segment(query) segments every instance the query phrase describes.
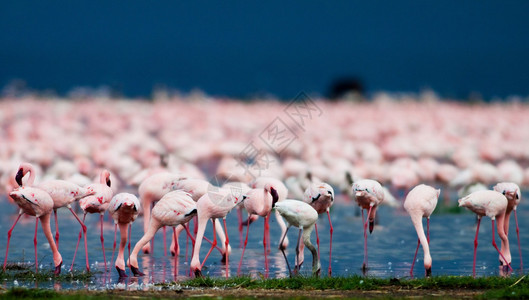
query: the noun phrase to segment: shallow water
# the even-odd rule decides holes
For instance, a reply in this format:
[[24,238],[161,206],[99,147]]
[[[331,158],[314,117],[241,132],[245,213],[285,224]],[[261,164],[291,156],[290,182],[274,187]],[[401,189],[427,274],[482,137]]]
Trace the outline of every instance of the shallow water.
[[[418,237],[409,217],[403,209],[381,206],[378,212],[378,224],[368,238],[368,267],[367,276],[378,277],[408,277]],[[432,275],[472,275],[473,241],[476,228],[476,220],[474,214],[467,212],[459,214],[435,214],[431,216],[430,231],[430,249],[433,260]],[[338,197],[331,213],[334,228],[332,258],[332,276],[361,275],[363,258],[363,233],[360,215],[356,206]],[[87,288],[92,289],[119,288],[118,275],[111,260],[114,227],[106,214],[104,228],[105,247],[109,271],[105,274],[100,239],[99,216],[88,214],[86,223],[88,230],[88,251],[91,269],[99,271],[92,282],[55,282],[50,278],[49,282],[39,282],[37,287],[70,289]],[[263,218],[250,225],[249,240],[241,268],[241,275],[276,278],[289,276],[284,258],[278,249],[280,230],[273,215],[270,220],[271,251],[268,255],[269,271],[265,271],[265,260],[263,248]],[[140,268],[147,275],[142,278],[129,278],[123,282],[130,288],[142,289],[156,283],[173,281],[175,268],[174,259],[170,254],[164,255],[163,238],[161,229],[155,239],[153,255],[139,255]],[[9,262],[34,263],[33,239],[35,222],[33,217],[22,217],[14,230],[9,251]],[[480,229],[476,272],[478,276],[499,276],[498,254],[491,244],[491,220],[483,217]],[[68,210],[59,210],[60,249],[64,262],[62,272],[68,272],[71,263],[80,226]],[[242,250],[236,212],[232,211],[227,218],[228,229],[232,250],[229,266],[229,276],[236,276]],[[8,230],[16,218],[17,208],[2,198],[0,204],[0,250],[3,260]],[[318,224],[322,275],[326,277],[329,261],[329,225],[326,215],[321,215]],[[522,200],[518,212],[522,250],[526,258],[529,245],[529,204]],[[186,238],[183,233],[179,239],[181,248],[177,268],[178,280],[189,279],[189,264],[192,248],[189,240],[187,262],[185,249]],[[50,271],[53,265],[51,252],[39,224],[38,243],[39,268]],[[221,256],[218,250],[214,250],[202,270],[203,274],[215,277],[225,277],[225,265],[220,262]],[[520,273],[520,262],[513,216],[512,217],[509,237],[512,257],[512,265],[516,274]],[[288,234],[290,244],[286,253],[292,268],[295,256],[294,245],[299,230],[292,227]],[[141,237],[143,220],[140,216],[132,227],[132,247]],[[414,277],[424,277],[423,254],[421,247],[415,266]],[[300,270],[303,275],[310,275],[312,259],[310,252],[305,248],[305,262]],[[84,270],[84,248],[82,240],[74,267],[78,270]],[[16,285],[34,287],[38,284],[31,282],[13,282],[5,280],[1,286],[8,287]],[[202,245],[200,258],[204,258],[211,245],[205,240]],[[167,229],[167,248],[169,247],[172,230]],[[211,223],[206,230],[206,237],[212,238]],[[316,245],[316,239],[313,231],[312,242]],[[498,246],[500,241],[496,234]]]

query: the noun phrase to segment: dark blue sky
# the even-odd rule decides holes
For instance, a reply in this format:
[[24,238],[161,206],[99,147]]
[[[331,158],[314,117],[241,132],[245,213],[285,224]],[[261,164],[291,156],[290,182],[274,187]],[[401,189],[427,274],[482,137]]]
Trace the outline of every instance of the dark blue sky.
[[514,94],[529,95],[529,1],[229,1],[225,3],[210,1],[187,2],[173,1],[12,1],[0,2],[0,86],[16,78],[25,80],[31,88],[52,89],[63,94],[75,86],[92,86],[109,85],[129,96],[149,96],[154,85],[161,84],[184,91],[199,88],[210,94],[244,97],[260,92],[267,92],[285,98],[294,97],[300,90],[325,94],[332,79],[343,76],[355,76],[362,79],[368,91],[416,91],[429,87],[445,96],[465,97],[475,90],[487,98]]

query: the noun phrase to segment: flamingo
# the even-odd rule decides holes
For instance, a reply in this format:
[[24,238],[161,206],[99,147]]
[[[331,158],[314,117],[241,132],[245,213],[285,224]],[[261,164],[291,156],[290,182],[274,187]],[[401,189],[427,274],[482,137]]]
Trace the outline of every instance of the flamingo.
[[[288,225],[284,235],[281,237],[284,239],[288,230],[292,226],[299,227],[299,236],[297,240],[296,253],[296,257],[299,257],[300,248],[299,245],[301,237],[303,238],[303,243],[311,252],[313,257],[312,270],[312,274],[318,277],[321,270],[319,256],[318,252],[310,240],[310,236],[318,217],[318,212],[310,205],[304,202],[293,200],[289,200],[288,199],[280,202],[276,202],[274,206],[281,216],[286,219]],[[280,249],[282,252],[288,266],[290,277],[292,274],[289,263],[284,251],[284,249]],[[295,266],[294,272],[297,273],[300,266],[299,264]],[[299,258],[297,260],[299,263]]]
[[[194,272],[196,277],[202,277],[201,269],[217,243],[215,228],[216,218],[222,218],[223,220],[224,228],[226,236],[225,241],[225,248],[228,248],[229,241],[226,223],[226,215],[240,202],[241,195],[234,194],[228,189],[219,189],[217,190],[212,190],[201,197],[196,203],[197,207],[198,228],[191,264],[191,272]],[[212,222],[214,238],[212,245],[202,263],[200,263],[199,253],[202,240],[207,223],[210,218]],[[225,257],[226,273],[226,278],[228,278],[229,262],[229,255],[227,252]]]
[[9,229],[6,250],[3,267],[4,272],[6,270],[6,266],[9,248],[10,239],[14,228],[23,213],[31,216],[35,216],[36,220],[35,227],[34,243],[35,253],[35,262],[36,272],[38,272],[37,243],[37,238],[38,220],[40,219],[44,233],[50,245],[53,255],[54,265],[55,267],[54,274],[59,275],[61,271],[62,261],[62,257],[54,241],[50,226],[50,217],[53,207],[53,201],[50,195],[41,189],[21,186],[12,191],[9,195],[20,208],[18,216],[11,228]]
[[[326,183],[322,183],[318,184],[313,183],[306,189],[304,194],[303,201],[309,204],[320,214],[326,212],[328,217],[330,228],[330,241],[329,260],[329,264],[328,271],[329,277],[332,273],[331,265],[332,261],[332,242],[333,228],[331,220],[329,211],[334,202],[334,189],[330,185]],[[316,238],[318,249],[318,257],[319,255],[319,237],[317,228],[317,224],[314,225],[316,234]],[[301,265],[302,261],[299,264]]]
[[[173,226],[173,235],[176,235],[174,226],[175,227],[182,224],[190,236],[190,233],[185,225],[190,220],[197,214],[197,209],[196,204],[188,193],[178,190],[165,194],[156,204],[152,210],[152,217],[150,220],[148,229],[144,235],[136,244],[129,258],[129,265],[134,276],[142,276],[145,274],[139,271],[138,265],[137,256],[141,248],[151,240],[159,229],[164,226]],[[175,277],[176,275],[176,268],[177,256],[175,256]]]
[[476,254],[478,243],[478,236],[481,217],[486,216],[491,217],[492,227],[492,244],[499,254],[501,258],[500,262],[508,266],[508,268],[512,270],[509,262],[504,255],[498,248],[494,238],[495,234],[494,224],[496,219],[498,220],[497,227],[498,233],[502,242],[505,246],[505,253],[509,253],[509,245],[508,238],[504,230],[505,213],[508,203],[507,197],[497,191],[485,190],[483,191],[477,191],[465,197],[458,200],[459,206],[468,208],[468,209],[477,214],[478,221],[474,243],[473,275],[475,278]]
[[[113,197],[109,205],[108,210],[115,222],[114,231],[114,239],[112,259],[113,261],[116,244],[116,227],[119,227],[121,238],[117,258],[115,262],[115,266],[120,278],[128,277],[125,272],[124,250],[127,242],[127,236],[130,235],[131,226],[136,219],[141,209],[141,205],[139,200],[135,195],[128,193],[119,193]],[[128,237],[129,244],[129,258],[130,256],[130,236]]]
[[[176,174],[167,172],[159,172],[161,173],[156,173],[146,178],[139,186],[138,190],[143,210],[144,233],[148,232],[151,212],[151,206],[153,205],[166,194],[174,189],[174,185],[180,180],[186,178],[186,177],[180,174]],[[146,254],[151,252],[152,245],[146,243],[142,250]]]
[[[418,241],[416,250],[411,267],[410,274],[413,278],[413,270],[419,247],[422,243],[424,254],[424,265],[427,278],[431,276],[432,259],[429,250],[430,234],[429,236],[430,220],[430,216],[436,207],[440,193],[440,189],[435,189],[429,185],[420,184],[412,189],[405,198],[404,207],[409,214],[418,236]],[[422,219],[423,217],[427,218],[427,236],[425,236],[423,228]]]
[[[523,263],[520,242],[519,229],[517,217],[517,207],[521,200],[521,196],[520,189],[516,183],[510,182],[502,182],[494,186],[494,190],[503,194],[507,198],[508,202],[505,214],[504,229],[505,234],[508,235],[509,229],[509,225],[510,215],[512,211],[514,211],[514,215],[516,227],[516,231],[519,251],[520,257],[520,268],[523,273]],[[507,251],[508,247],[506,250],[502,242],[501,248],[502,252]],[[509,254],[506,256],[510,256],[510,252]]]
[[[37,185],[38,188],[43,190],[49,194],[53,201],[53,209],[55,217],[56,234],[55,239],[57,247],[58,249],[59,236],[59,232],[57,216],[57,209],[63,207],[67,207],[81,225],[83,232],[84,239],[86,267],[87,271],[90,271],[89,264],[86,237],[86,226],[79,218],[75,212],[71,209],[71,203],[77,200],[81,199],[94,193],[94,191],[84,188],[70,182],[62,180],[48,180]],[[22,187],[22,178],[28,173],[30,174],[26,185],[31,186],[34,184],[35,174],[33,166],[28,163],[22,163],[15,177],[16,182]]]
[[[96,193],[80,200],[79,203],[84,212],[83,219],[83,224],[86,217],[87,213],[100,213],[100,239],[103,253],[105,272],[107,269],[106,257],[104,247],[103,224],[104,214],[108,207],[113,195],[113,191],[111,188],[110,172],[107,170],[103,170],[100,174],[100,182],[98,183],[90,184],[84,187]],[[72,270],[78,248],[82,235],[82,231],[80,231],[70,270]]]
[[[238,268],[238,274],[241,268],[245,250],[248,242],[248,237],[250,222],[252,215],[257,215],[262,217],[266,217],[270,214],[273,204],[277,202],[278,198],[278,194],[276,190],[268,184],[263,188],[257,188],[247,191],[245,195],[243,195],[244,206],[248,214],[246,238],[244,243],[242,252],[241,257]],[[266,235],[266,226],[265,229],[263,238],[263,242],[265,261],[265,269],[268,270],[267,254]]]
[[[379,182],[369,179],[364,179],[355,182],[352,187],[354,196],[357,203],[362,208],[362,219],[364,234],[364,259],[362,267],[364,273],[367,269],[368,262],[367,241],[367,227],[369,221],[369,232],[372,233],[374,226],[374,222],[378,205],[382,203],[384,199],[384,191]],[[364,209],[368,210],[367,217],[364,222]]]

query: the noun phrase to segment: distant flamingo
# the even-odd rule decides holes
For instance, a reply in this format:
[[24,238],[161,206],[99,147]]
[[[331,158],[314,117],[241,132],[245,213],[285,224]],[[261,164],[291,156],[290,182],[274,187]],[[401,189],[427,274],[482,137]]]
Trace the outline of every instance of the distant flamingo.
[[492,244],[499,254],[501,258],[500,262],[508,266],[509,269],[512,269],[509,263],[510,259],[506,259],[503,253],[499,250],[495,241],[495,233],[494,222],[496,218],[498,221],[497,227],[500,238],[504,244],[506,253],[510,253],[508,248],[509,244],[507,235],[504,231],[504,225],[505,213],[508,203],[506,197],[497,191],[486,190],[484,191],[477,191],[465,197],[458,200],[459,206],[461,207],[465,207],[477,214],[478,221],[474,243],[473,275],[475,278],[476,255],[478,240],[478,236],[481,217],[486,216],[490,217],[492,222]]
[[[318,252],[314,246],[310,241],[310,236],[318,217],[317,211],[310,205],[304,202],[293,200],[283,200],[283,201],[275,203],[275,208],[280,214],[288,222],[288,226],[282,238],[284,239],[288,230],[292,226],[299,227],[299,236],[297,240],[296,251],[296,256],[299,257],[300,248],[299,245],[303,229],[303,234],[302,236],[304,244],[311,252],[313,257],[312,270],[312,274],[315,276],[319,276],[321,270],[320,265],[320,261]],[[288,260],[285,254],[284,249],[280,249],[282,252],[287,264],[289,271],[291,277],[292,274]],[[299,265],[295,265],[294,273],[297,273],[299,269]]]
[[[508,202],[505,214],[504,229],[505,234],[508,236],[510,215],[514,209],[514,215],[516,227],[516,231],[519,251],[520,257],[520,268],[523,273],[523,264],[521,247],[520,242],[519,229],[517,217],[517,207],[521,200],[521,196],[520,189],[516,183],[508,182],[502,182],[494,186],[494,190],[503,194],[507,198]],[[502,241],[501,248],[502,252],[507,251],[504,246]],[[507,255],[510,256],[510,253]],[[507,262],[510,263],[510,261]]]
[[[194,272],[196,277],[202,277],[201,269],[214,248],[217,244],[215,224],[217,218],[223,218],[224,228],[226,236],[225,241],[225,249],[228,249],[229,240],[226,223],[226,215],[238,204],[242,197],[242,195],[233,194],[229,189],[222,189],[216,188],[203,195],[197,202],[198,229],[191,264],[191,272]],[[212,221],[214,238],[212,245],[202,263],[199,261],[200,247],[206,226],[209,219]],[[229,253],[226,253],[225,259],[226,269],[226,279],[229,275]]]
[[53,254],[54,266],[55,266],[54,275],[60,275],[62,263],[62,258],[53,239],[50,226],[50,217],[53,207],[53,201],[49,195],[44,191],[40,189],[31,187],[19,187],[11,192],[10,196],[20,208],[18,216],[11,228],[9,229],[5,256],[4,260],[3,269],[5,272],[8,255],[10,239],[14,228],[20,218],[24,213],[28,215],[36,217],[34,241],[35,255],[35,262],[36,272],[38,272],[37,243],[37,237],[38,219],[40,218],[44,233],[50,245]]
[[[87,185],[86,188],[94,192],[95,194],[85,197],[79,201],[80,205],[84,212],[83,219],[83,223],[84,223],[87,213],[100,213],[100,237],[103,255],[105,273],[107,269],[106,257],[104,247],[103,222],[104,214],[108,207],[113,195],[113,191],[111,188],[110,172],[104,169],[100,174],[100,181],[101,182]],[[82,231],[80,231],[70,270],[72,270],[78,248],[82,235]]]
[[[143,210],[144,233],[148,232],[151,212],[151,206],[153,205],[166,194],[174,189],[174,185],[180,180],[186,178],[186,177],[180,174],[176,174],[167,172],[160,172],[152,175],[146,178],[139,186],[138,190]],[[146,244],[143,248],[143,253],[150,253],[152,249],[150,244]]]
[[[137,256],[141,248],[151,240],[159,229],[164,226],[172,226],[174,235],[175,235],[175,227],[179,225],[184,226],[190,236],[188,229],[185,225],[190,220],[197,214],[197,209],[196,204],[188,193],[178,190],[165,194],[155,205],[152,210],[152,214],[147,231],[144,235],[136,244],[129,258],[129,265],[134,276],[142,276],[144,275],[138,268]],[[175,277],[176,275],[176,268],[177,256],[175,256]]]
[[[424,184],[420,184],[412,189],[408,194],[404,202],[404,207],[410,216],[418,236],[418,241],[416,250],[410,271],[410,275],[413,276],[413,270],[419,247],[422,243],[424,254],[424,265],[426,273],[426,277],[430,277],[431,275],[432,260],[429,249],[430,235],[429,236],[430,216],[436,207],[440,193],[440,190]],[[427,218],[427,236],[425,236],[422,221],[423,216]]]
[[[71,203],[77,200],[81,199],[94,193],[94,191],[83,188],[73,183],[62,180],[48,180],[37,185],[38,188],[43,190],[51,196],[54,204],[53,209],[55,216],[56,233],[55,238],[57,247],[58,249],[59,233],[56,209],[63,207],[67,207],[81,225],[84,234],[85,250],[86,268],[89,272],[89,264],[86,237],[86,227],[71,207]],[[28,163],[22,163],[20,166],[15,178],[20,187],[22,184],[22,178],[29,172],[30,174],[27,183],[28,187],[34,184],[35,175],[34,170],[32,165]]]
[[[276,203],[278,199],[278,195],[276,190],[268,185],[263,188],[257,188],[249,190],[243,197],[244,202],[244,206],[248,214],[247,229],[246,236],[238,268],[238,274],[241,268],[245,250],[248,242],[248,235],[249,231],[250,219],[252,215],[258,215],[262,217],[267,217],[271,213],[272,205]],[[266,225],[265,230],[263,236],[263,242],[265,262],[265,268],[268,272],[267,250],[266,237]]]
[[[332,273],[331,265],[332,263],[332,242],[333,228],[331,220],[329,211],[334,202],[334,190],[329,184],[325,183],[318,184],[311,184],[306,190],[303,199],[303,201],[309,204],[320,214],[327,212],[330,228],[330,241],[329,260],[329,264],[328,271],[329,277]],[[317,228],[317,224],[315,224],[316,239],[318,248],[318,256],[319,254],[319,237]]]
[[129,236],[128,240],[129,242],[129,258],[130,256],[130,234],[131,226],[137,217],[141,209],[140,201],[135,195],[128,193],[119,193],[112,198],[108,208],[109,213],[113,218],[115,223],[114,230],[114,239],[112,259],[113,261],[116,244],[116,227],[119,226],[121,238],[117,258],[115,262],[115,267],[120,277],[128,277],[125,272],[124,250],[127,242],[127,236]]
[[[367,227],[369,222],[369,232],[372,233],[374,226],[374,222],[378,205],[382,203],[384,199],[384,191],[381,185],[376,180],[364,179],[355,182],[353,185],[353,194],[357,203],[362,208],[362,218],[364,234],[364,261],[362,267],[364,273],[367,269],[368,263],[367,238]],[[364,209],[368,210],[367,217],[364,222]]]

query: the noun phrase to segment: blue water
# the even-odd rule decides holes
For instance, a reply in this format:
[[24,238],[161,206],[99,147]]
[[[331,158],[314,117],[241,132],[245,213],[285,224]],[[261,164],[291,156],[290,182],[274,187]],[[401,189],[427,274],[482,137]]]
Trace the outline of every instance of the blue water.
[[[119,288],[144,288],[155,283],[174,281],[174,260],[170,255],[164,256],[162,230],[156,235],[153,255],[139,255],[140,268],[148,275],[141,278],[129,278],[119,285],[118,275],[110,261],[112,253],[113,225],[106,217],[104,237],[108,264],[111,268],[107,274],[103,272],[103,262],[99,237],[99,220],[97,216],[88,215],[86,224],[88,228],[88,247],[91,269],[100,271],[91,282],[55,282],[52,278],[47,282],[17,282],[5,281],[0,284],[5,287],[16,285],[32,287],[51,287],[67,289],[87,288],[92,289]],[[379,221],[372,234],[368,236],[369,266],[366,276],[383,278],[394,277],[400,278],[409,276],[409,271],[417,241],[417,236],[408,216],[403,209],[381,206],[378,213]],[[431,218],[431,238],[430,247],[433,260],[432,275],[472,275],[473,242],[476,222],[474,214],[468,212],[460,214],[434,214]],[[335,204],[331,212],[334,227],[332,269],[334,276],[362,275],[363,247],[363,234],[360,216],[355,205],[342,201],[337,196],[339,203]],[[273,216],[271,222],[271,251],[268,256],[269,262],[269,273],[265,271],[262,241],[263,219],[251,224],[249,240],[240,275],[265,276],[276,278],[288,276],[288,270],[281,252],[277,248],[279,240],[279,229]],[[13,233],[8,261],[32,264],[34,260],[33,242],[34,218],[22,218]],[[491,223],[489,218],[482,218],[477,256],[477,276],[499,276],[498,254],[491,244]],[[79,228],[78,223],[66,209],[59,212],[60,248],[64,263],[62,272],[67,272],[70,266]],[[236,213],[232,211],[227,218],[228,230],[232,247],[229,268],[229,276],[236,276],[241,252]],[[3,200],[0,203],[0,250],[3,257],[7,231],[16,217],[17,208]],[[322,275],[326,276],[328,264],[329,230],[327,216],[321,215],[318,223],[322,271]],[[523,200],[518,209],[522,247],[526,258],[529,245],[529,204]],[[220,261],[221,255],[214,249],[203,270],[203,274],[215,277],[225,277],[225,267]],[[45,238],[39,229],[38,239],[39,267],[43,270],[52,270],[52,258]],[[181,251],[178,260],[178,281],[189,278],[189,266],[191,247],[189,242],[188,262],[185,258],[185,235],[180,236]],[[511,216],[510,241],[514,272],[519,274],[519,260],[513,216]],[[286,253],[292,267],[294,263],[294,242],[298,234],[297,229],[291,228],[288,236],[291,242]],[[132,245],[142,236],[142,217],[133,224]],[[305,248],[305,261],[300,274],[310,275],[312,258],[309,251]],[[82,242],[75,263],[75,270],[84,270],[84,252]],[[424,277],[421,247],[414,271],[415,277]],[[210,247],[204,240],[201,251],[202,260]],[[206,237],[213,237],[209,224],[206,231]],[[169,244],[171,229],[167,233]],[[313,232],[312,243],[316,240]],[[500,241],[496,234],[496,242]]]

